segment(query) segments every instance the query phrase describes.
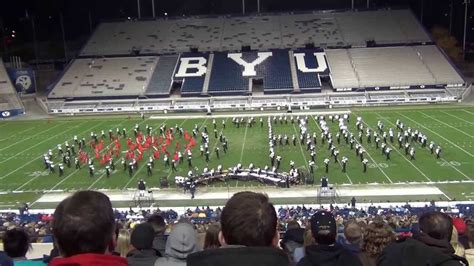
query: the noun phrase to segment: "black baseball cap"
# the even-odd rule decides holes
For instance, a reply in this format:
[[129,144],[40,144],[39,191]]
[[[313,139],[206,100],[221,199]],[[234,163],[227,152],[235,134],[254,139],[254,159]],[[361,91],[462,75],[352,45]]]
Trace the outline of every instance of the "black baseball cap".
[[337,227],[336,222],[334,217],[330,212],[324,211],[319,211],[313,215],[311,219],[311,230],[314,237],[316,238],[316,235],[321,231],[329,231],[330,235],[334,235],[334,237],[337,233]]

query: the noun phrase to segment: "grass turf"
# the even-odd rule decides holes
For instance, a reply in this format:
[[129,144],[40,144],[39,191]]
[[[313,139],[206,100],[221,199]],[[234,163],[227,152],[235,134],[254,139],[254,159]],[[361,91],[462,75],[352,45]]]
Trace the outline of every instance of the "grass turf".
[[[193,151],[193,165],[201,170],[206,166],[216,168],[219,164],[226,168],[234,166],[239,162],[246,166],[252,163],[260,168],[270,163],[268,155],[268,129],[265,117],[263,128],[258,122],[251,128],[243,126],[239,128],[234,127],[231,122],[232,113],[228,118],[216,119],[218,132],[222,132],[229,140],[229,150],[225,155],[218,140],[214,138],[212,118],[200,119],[179,119],[171,117],[167,119],[150,119],[142,120],[137,116],[60,118],[32,121],[0,121],[0,191],[22,191],[23,193],[0,195],[0,205],[8,206],[14,202],[33,201],[44,192],[57,190],[98,189],[118,189],[135,188],[138,180],[142,178],[146,180],[149,187],[158,187],[162,178],[167,178],[173,187],[175,175],[186,176],[188,169],[186,161],[178,167],[178,172],[174,173],[164,166],[162,159],[156,161],[152,177],[147,177],[145,163],[151,152],[145,151],[144,161],[139,164],[138,171],[130,178],[120,164],[120,158],[114,158],[117,169],[110,178],[106,178],[104,168],[96,163],[96,172],[94,177],[90,179],[86,165],[79,170],[66,167],[65,174],[61,177],[44,170],[42,155],[50,148],[56,154],[56,145],[68,140],[70,144],[74,135],[89,140],[91,130],[99,134],[101,130],[107,131],[118,127],[127,129],[128,135],[132,135],[132,129],[137,122],[143,130],[146,124],[152,126],[156,135],[160,125],[164,123],[169,127],[178,125],[191,132],[195,125],[199,127],[207,126],[209,131],[211,156],[209,164],[199,154],[199,136],[197,140],[198,144]],[[357,136],[355,125],[355,118],[360,115],[369,128],[376,129],[378,120],[383,122],[387,131],[391,127],[396,131],[395,121],[399,119],[408,127],[419,130],[428,136],[428,144],[432,139],[443,148],[442,158],[437,160],[429,151],[416,144],[416,161],[411,161],[404,154],[404,150],[399,150],[397,142],[388,145],[393,149],[390,162],[375,147],[374,142],[368,144],[364,135],[363,146],[368,153],[369,169],[367,173],[362,173],[362,164],[342,138],[339,145],[334,141],[340,152],[339,160],[346,155],[349,159],[347,173],[341,173],[341,166],[331,160],[329,171],[330,182],[336,184],[351,184],[415,182],[434,182],[447,196],[461,200],[473,200],[474,183],[456,184],[437,184],[442,181],[469,181],[473,179],[474,166],[473,162],[474,108],[453,106],[418,106],[397,108],[352,108],[349,129]],[[289,123],[278,123],[273,126],[274,134],[287,134],[290,139],[290,145],[276,146],[276,154],[282,156],[281,171],[289,170],[289,161],[294,160],[298,168],[307,169],[310,157],[305,145],[291,145],[291,137],[294,133],[298,138],[298,125]],[[320,143],[320,130],[314,119],[310,116],[309,125],[309,132],[317,132],[318,137],[315,178],[317,181],[324,173],[323,158],[330,158],[328,147]],[[232,181],[227,184],[217,182],[212,186],[257,186],[257,182],[244,182]],[[215,147],[220,147],[221,158],[218,160],[213,152]],[[337,123],[328,123],[334,135],[337,130]],[[169,147],[173,147],[178,140],[182,145],[185,141],[178,137]],[[226,128],[222,129],[222,120],[226,120]],[[124,139],[121,147],[126,147]]]

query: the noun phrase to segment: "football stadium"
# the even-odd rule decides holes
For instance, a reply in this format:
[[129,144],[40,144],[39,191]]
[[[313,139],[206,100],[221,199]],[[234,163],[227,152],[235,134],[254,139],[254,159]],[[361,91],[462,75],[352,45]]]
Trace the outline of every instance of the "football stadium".
[[434,2],[428,1],[316,1],[312,3],[284,3],[280,1],[204,1],[169,3],[141,0],[106,4],[87,1],[88,8],[58,0],[41,7],[23,3],[11,4],[12,14],[0,13],[0,25],[4,43],[0,65],[0,251],[0,265],[205,265],[465,265],[474,264],[474,108],[472,94],[471,34],[473,26],[469,1]]

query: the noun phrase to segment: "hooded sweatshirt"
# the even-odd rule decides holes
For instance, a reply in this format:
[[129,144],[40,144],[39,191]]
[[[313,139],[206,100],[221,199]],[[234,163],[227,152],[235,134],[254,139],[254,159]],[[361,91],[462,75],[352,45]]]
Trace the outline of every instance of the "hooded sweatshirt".
[[168,237],[166,245],[165,252],[164,256],[160,258],[156,261],[155,266],[186,266],[186,259],[189,254],[199,251],[197,238],[197,234],[194,229],[192,225],[188,223],[178,223],[173,229]]
[[50,262],[49,266],[124,266],[128,265],[127,260],[124,258],[118,256],[99,254],[95,254],[90,253],[86,254],[82,254],[64,258],[59,257],[55,258]]
[[301,266],[358,266],[362,266],[361,262],[359,261],[358,257],[351,252],[345,249],[339,244],[332,245],[313,245],[306,248],[306,256],[296,265]]

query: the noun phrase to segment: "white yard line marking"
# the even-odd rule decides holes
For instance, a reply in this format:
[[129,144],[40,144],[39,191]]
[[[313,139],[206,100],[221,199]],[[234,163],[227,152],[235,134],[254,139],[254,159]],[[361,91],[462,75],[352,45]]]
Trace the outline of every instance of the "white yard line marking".
[[[128,186],[135,178],[141,170],[145,167],[146,163],[144,163],[143,166],[138,169],[134,175],[133,175],[122,189],[123,190],[125,190]],[[204,126],[207,120],[207,117],[200,128],[200,132]],[[173,172],[170,169],[168,174],[167,179],[170,177]],[[180,125],[180,127],[185,123],[188,119],[185,119]],[[164,123],[169,119],[167,119],[162,123]],[[157,129],[159,127],[156,127],[153,131]]]
[[[29,137],[13,143],[11,145],[4,147],[1,149],[0,150],[1,151],[5,150],[15,145],[24,141],[32,138],[38,135],[43,134],[46,132],[59,126],[61,126],[61,124],[58,124],[54,126],[49,128],[49,129],[42,131],[39,132],[30,136]],[[64,133],[64,131],[60,133],[53,136],[53,137]],[[23,152],[26,151],[25,149]],[[1,163],[4,161],[0,162]],[[40,144],[39,142],[38,144]],[[30,148],[32,148],[31,146]],[[29,150],[28,148],[27,150]]]
[[[51,192],[64,182],[67,180],[81,169],[77,169],[70,174],[64,178],[58,183],[50,189],[47,191],[45,191],[45,193],[49,193]],[[113,127],[115,127],[120,128],[123,124],[124,122],[121,123]],[[108,146],[107,144],[107,148],[108,148],[115,142],[111,142]],[[35,201],[34,203],[29,206],[31,206],[37,202]],[[140,124],[144,122],[143,120]],[[117,159],[116,163],[118,161]]]
[[[320,131],[322,131],[322,130],[319,125],[317,121],[314,118],[314,116],[311,116],[311,117]],[[351,185],[352,184],[353,184],[352,180],[348,174],[347,171],[343,173],[345,174],[347,178]],[[338,159],[338,162],[342,169],[342,164]]]
[[[53,135],[50,137],[28,148],[17,154],[15,155],[19,155],[22,154],[27,151],[30,150],[35,147],[49,140],[67,132],[75,129],[76,128],[71,128],[69,129],[61,132],[57,134]],[[13,156],[9,158],[0,162],[0,164],[10,160],[14,158],[14,156]],[[85,123],[84,121],[82,124]]]
[[455,147],[456,147],[467,154],[472,157],[474,157],[474,155],[463,149],[454,143],[447,139],[446,138],[425,126],[410,118],[398,112],[397,113],[401,116],[402,116],[411,121],[426,129],[431,132],[440,137]]
[[[307,171],[309,171],[310,168],[302,147],[301,143],[301,139],[300,141],[299,139],[298,144],[300,148],[301,153],[303,157],[303,159],[305,163]],[[294,124],[292,126],[294,130],[296,135],[298,135],[298,132]],[[299,121],[296,122],[299,123]]]
[[[213,147],[213,148],[209,157],[212,158],[212,156],[214,153],[212,151],[216,151],[215,150],[215,149],[219,143],[219,139],[217,139],[214,146]],[[220,131],[220,134],[222,134],[224,129],[223,126]],[[227,122],[228,118],[227,119],[226,117],[225,122]]]
[[[104,173],[99,176],[87,189],[88,190],[90,189],[106,175],[106,174],[105,170]],[[144,119],[146,120],[143,120],[139,123],[137,124],[140,125],[144,123],[144,122],[148,121],[148,119]],[[160,127],[158,126],[153,129],[151,133],[152,133],[158,129]],[[123,158],[118,158],[118,159],[113,162],[116,163],[122,159]],[[145,162],[144,165],[138,170],[141,170],[146,164]],[[134,128],[134,126],[132,126],[132,128],[130,130]],[[110,146],[112,143],[108,145]],[[138,171],[137,172],[138,174]]]
[[[25,166],[30,164],[34,162],[38,159],[42,157],[42,155],[35,157],[34,159],[26,163],[12,171],[8,173],[1,177],[0,176],[0,180],[2,180],[8,176],[12,174],[25,167]],[[88,131],[89,131],[94,128],[104,123],[105,121],[103,122],[98,124],[86,130],[82,131],[79,135],[81,135]],[[54,150],[58,147],[55,147],[51,150]]]
[[243,140],[241,153],[239,162],[242,163],[243,156],[244,152],[246,139],[248,128],[250,126],[246,125],[246,127]]
[[[393,150],[397,151],[400,155],[403,158],[409,163],[421,174],[430,182],[432,182],[432,180],[422,171],[415,165],[409,160],[395,147],[389,142],[386,143],[391,146]],[[370,128],[368,124],[364,121],[362,122],[369,128]],[[378,113],[376,114],[382,119],[387,120],[381,117]],[[376,132],[375,130],[371,128],[372,131],[375,132]]]
[[444,122],[436,118],[426,114],[420,111],[419,113],[420,113],[426,116],[427,117],[428,117],[453,129],[471,138],[474,138],[474,137],[467,133],[450,125],[450,124]]
[[468,111],[464,109],[459,109],[465,112],[470,114],[474,114],[473,112]]
[[[36,126],[32,126],[34,127],[30,127],[22,131],[18,132],[16,132],[9,137],[2,139],[0,141],[4,141],[9,139],[17,137],[18,135],[22,133],[36,128]],[[23,139],[17,142],[21,142],[27,139]],[[4,149],[6,149],[4,148],[2,149],[0,149],[0,151]]]
[[447,112],[440,110],[440,112],[441,112],[457,119],[472,125],[474,125],[474,123],[471,122],[467,120],[461,118],[457,116],[451,114]]
[[[446,163],[450,166],[455,170],[461,174],[465,177],[470,180],[472,180],[471,178],[462,172],[453,165],[451,164],[443,158],[441,158],[442,161]],[[390,123],[394,126],[396,126],[396,124],[395,124],[391,121],[378,115],[380,118]],[[430,150],[428,149],[430,148],[426,147],[427,150]]]

